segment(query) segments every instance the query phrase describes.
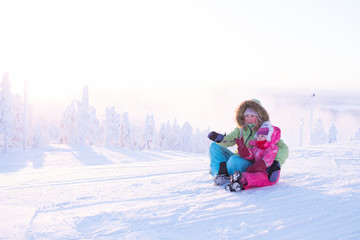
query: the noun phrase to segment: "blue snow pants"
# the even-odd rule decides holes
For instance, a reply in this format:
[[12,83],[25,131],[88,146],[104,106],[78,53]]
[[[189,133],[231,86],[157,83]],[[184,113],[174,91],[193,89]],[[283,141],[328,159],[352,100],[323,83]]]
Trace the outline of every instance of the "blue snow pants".
[[251,161],[245,159],[238,155],[236,155],[225,147],[222,146],[214,142],[212,143],[211,143],[209,148],[210,162],[210,167],[211,173],[213,177],[218,174],[220,162],[226,162],[227,169],[229,174],[230,175],[234,174],[236,171],[245,172],[248,167],[252,165]]

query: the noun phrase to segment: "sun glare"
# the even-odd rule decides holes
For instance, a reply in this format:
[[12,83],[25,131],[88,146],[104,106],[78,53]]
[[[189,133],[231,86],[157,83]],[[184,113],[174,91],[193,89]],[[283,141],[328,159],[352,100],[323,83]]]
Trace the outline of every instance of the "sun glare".
[[[91,1],[38,1],[14,1],[0,4],[0,9],[8,9],[0,17],[0,73],[9,72],[13,91],[23,96],[25,80],[27,84],[28,104],[55,104],[69,105],[73,99],[81,99],[82,88],[89,85],[90,103],[93,98],[102,105],[119,105],[125,101],[130,106],[140,105],[144,102],[153,102],[160,105],[171,98],[177,104],[199,102],[197,98],[208,99],[204,102],[219,101],[231,91],[248,91],[249,87],[255,88],[306,88],[351,89],[360,90],[359,80],[358,61],[359,49],[357,44],[359,36],[353,24],[358,22],[358,15],[351,15],[345,5],[336,5],[342,11],[335,11],[335,5],[314,5],[307,2],[290,2],[275,8],[272,3],[262,2],[262,8],[249,3],[237,2],[161,1],[120,1],[112,3],[99,3]],[[185,97],[190,88],[194,93],[192,99]],[[334,15],[324,15],[322,8],[334,10],[328,12]],[[306,11],[306,19],[299,9]],[[321,21],[315,12],[321,15]],[[318,35],[318,29],[323,29]],[[328,29],[330,23],[332,28]]]

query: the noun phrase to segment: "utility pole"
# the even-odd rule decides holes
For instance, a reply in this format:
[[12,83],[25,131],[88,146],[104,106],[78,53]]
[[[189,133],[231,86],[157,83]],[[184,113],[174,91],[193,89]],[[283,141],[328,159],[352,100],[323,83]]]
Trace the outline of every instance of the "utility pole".
[[311,97],[310,100],[310,136],[311,138],[313,123],[313,113],[314,103],[315,93],[314,93],[309,97]]

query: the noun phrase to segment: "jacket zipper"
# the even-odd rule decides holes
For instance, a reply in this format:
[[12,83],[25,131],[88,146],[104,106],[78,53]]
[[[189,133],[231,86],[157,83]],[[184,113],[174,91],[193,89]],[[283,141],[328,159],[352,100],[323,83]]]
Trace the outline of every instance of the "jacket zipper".
[[246,146],[247,144],[247,143],[251,137],[252,135],[252,129],[248,128],[250,129],[250,134],[246,140],[245,143]]

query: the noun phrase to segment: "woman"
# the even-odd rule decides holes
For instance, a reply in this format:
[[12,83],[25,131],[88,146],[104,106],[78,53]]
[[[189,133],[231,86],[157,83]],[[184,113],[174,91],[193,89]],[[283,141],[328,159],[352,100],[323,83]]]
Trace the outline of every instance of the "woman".
[[[243,158],[237,153],[232,152],[226,147],[233,147],[236,143],[236,139],[243,137],[245,145],[249,148],[249,142],[256,139],[254,137],[257,131],[264,122],[269,121],[269,116],[266,110],[261,105],[260,101],[254,99],[250,100],[247,100],[240,104],[236,112],[236,121],[238,125],[230,134],[224,135],[214,132],[209,133],[208,138],[214,141],[210,146],[209,150],[210,158],[210,171],[213,177],[214,185],[221,185],[229,183],[230,179],[229,175],[233,175],[236,171],[245,172],[253,163],[250,161]],[[273,165],[277,165],[280,169],[288,157],[288,146],[280,139],[277,143],[278,150]],[[276,168],[276,166],[271,166],[270,168]]]

